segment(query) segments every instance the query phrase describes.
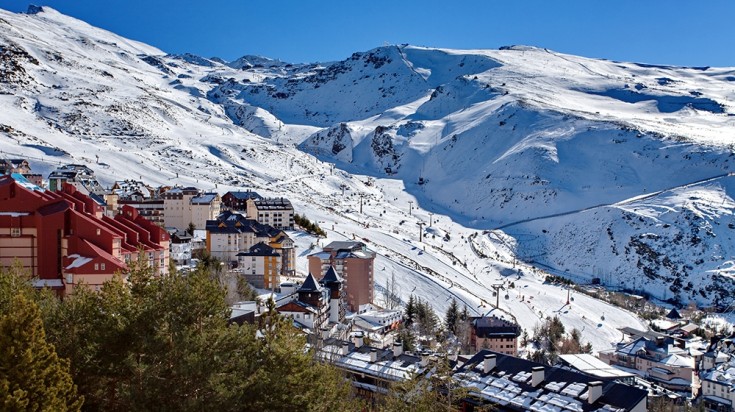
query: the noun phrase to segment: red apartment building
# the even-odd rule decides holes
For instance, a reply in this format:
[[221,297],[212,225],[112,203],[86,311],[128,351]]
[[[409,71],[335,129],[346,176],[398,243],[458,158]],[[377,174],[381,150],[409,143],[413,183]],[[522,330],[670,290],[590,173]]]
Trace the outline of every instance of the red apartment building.
[[322,279],[330,267],[334,267],[337,273],[345,282],[345,293],[347,297],[347,304],[351,312],[358,312],[360,306],[368,303],[372,303],[374,298],[374,283],[373,270],[375,253],[367,249],[365,243],[350,241],[336,241],[329,244],[321,251],[308,256],[309,270],[318,280]]
[[33,276],[37,287],[48,286],[62,294],[69,293],[76,284],[83,283],[97,290],[104,282],[126,267],[126,262],[137,259],[140,252],[145,253],[145,258],[158,274],[166,274],[168,267],[169,236],[166,231],[138,215],[134,208],[128,207],[114,218],[103,216],[104,207],[69,184],[63,185],[63,190],[54,192],[42,189],[26,181],[17,181],[9,176],[1,176],[0,181],[0,265],[9,266],[17,262]]

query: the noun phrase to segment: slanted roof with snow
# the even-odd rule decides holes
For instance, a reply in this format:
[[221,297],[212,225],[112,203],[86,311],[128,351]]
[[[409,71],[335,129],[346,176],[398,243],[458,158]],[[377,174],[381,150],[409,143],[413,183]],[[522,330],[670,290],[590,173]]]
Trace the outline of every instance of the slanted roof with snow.
[[694,368],[694,359],[689,356],[681,356],[676,354],[672,354],[665,358],[659,362],[668,366],[685,367]]
[[196,205],[208,205],[212,203],[218,196],[216,193],[207,193],[202,195],[195,197],[191,199],[191,204]]
[[[382,380],[395,381],[401,381],[407,379],[414,374],[420,373],[424,370],[420,363],[421,359],[416,356],[404,353],[396,357],[392,349],[380,349],[367,346],[356,347],[354,343],[331,338],[325,340],[323,348],[319,351],[318,356],[342,369],[368,376],[376,377]],[[374,350],[375,361],[371,361],[371,354]]]
[[603,379],[626,379],[634,377],[634,374],[624,371],[606,363],[591,354],[564,354],[559,356],[561,362],[581,372]]
[[[472,389],[472,397],[494,405],[500,405],[501,409],[518,410],[559,411],[631,411],[645,404],[647,391],[612,381],[602,382],[602,395],[594,402],[588,402],[589,386],[599,378],[557,367],[550,367],[531,361],[487,350],[483,350],[472,357],[457,370],[455,377],[467,387]],[[535,388],[532,384],[533,368],[543,367],[543,380]],[[495,366],[487,374],[484,370],[484,358],[490,354],[495,355]]]

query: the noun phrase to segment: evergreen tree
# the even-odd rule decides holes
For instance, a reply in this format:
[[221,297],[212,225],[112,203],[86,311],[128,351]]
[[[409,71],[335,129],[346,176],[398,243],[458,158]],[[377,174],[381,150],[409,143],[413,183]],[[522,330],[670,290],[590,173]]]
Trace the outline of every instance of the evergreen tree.
[[39,307],[23,293],[15,296],[8,306],[4,305],[0,317],[0,405],[3,410],[58,411],[79,411],[84,399],[78,395],[69,371],[69,362],[58,357],[54,346],[47,343]]
[[414,321],[416,317],[417,308],[416,307],[416,300],[413,294],[411,294],[405,309],[404,322],[407,326],[411,326]]
[[130,265],[126,283],[120,276],[106,283],[98,293],[78,287],[73,295],[48,307],[48,322],[60,352],[71,359],[74,378],[87,400],[84,406],[92,410],[126,411],[131,410],[183,411],[215,410],[224,411],[257,410],[354,410],[349,383],[331,366],[315,362],[311,353],[305,350],[305,338],[286,321],[279,321],[276,313],[268,316],[270,323],[259,331],[252,325],[228,325],[230,309],[225,300],[225,290],[214,275],[202,267],[187,276],[176,274],[164,277],[153,277],[149,268],[143,263]]
[[468,321],[470,317],[467,305],[465,304],[462,311],[460,315],[460,320],[464,321]]
[[457,331],[457,326],[461,315],[459,311],[459,305],[454,297],[445,315],[445,324],[448,332],[450,332],[455,335]]
[[420,333],[424,335],[433,335],[436,331],[438,320],[437,316],[430,304],[428,302],[424,301],[419,298],[416,303],[416,320],[418,324]]

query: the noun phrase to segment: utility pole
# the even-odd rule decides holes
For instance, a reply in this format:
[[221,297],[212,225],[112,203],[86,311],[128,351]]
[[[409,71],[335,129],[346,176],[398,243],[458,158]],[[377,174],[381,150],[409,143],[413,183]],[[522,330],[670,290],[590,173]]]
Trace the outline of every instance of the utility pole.
[[360,193],[362,194],[359,194],[360,200],[360,212],[362,215],[363,211],[363,198],[364,194]]
[[409,215],[412,216],[412,204],[415,203],[411,200],[408,201],[409,205]]
[[422,242],[422,240],[423,226],[426,224],[423,222],[418,222],[417,225],[418,225],[420,229],[419,234],[419,242]]

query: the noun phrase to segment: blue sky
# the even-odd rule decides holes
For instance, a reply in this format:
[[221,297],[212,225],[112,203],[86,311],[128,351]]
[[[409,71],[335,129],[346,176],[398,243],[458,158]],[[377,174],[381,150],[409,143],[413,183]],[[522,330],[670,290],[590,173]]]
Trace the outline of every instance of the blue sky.
[[[735,66],[735,0],[715,0],[706,2],[684,1],[625,0],[605,1],[590,0],[534,1],[508,0],[439,1],[375,0],[366,1],[334,0],[313,1],[253,0],[160,1],[156,0],[36,0],[62,12],[124,36],[150,44],[170,53],[189,52],[207,57],[218,56],[229,61],[245,54],[256,54],[291,62],[340,61],[356,51],[364,51],[387,43],[456,48],[496,48],[504,45],[521,44],[544,47],[565,53],[616,60],[692,66]],[[0,8],[16,12],[27,10],[28,1],[0,0]]]

